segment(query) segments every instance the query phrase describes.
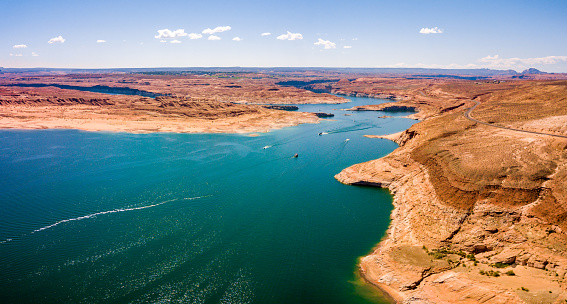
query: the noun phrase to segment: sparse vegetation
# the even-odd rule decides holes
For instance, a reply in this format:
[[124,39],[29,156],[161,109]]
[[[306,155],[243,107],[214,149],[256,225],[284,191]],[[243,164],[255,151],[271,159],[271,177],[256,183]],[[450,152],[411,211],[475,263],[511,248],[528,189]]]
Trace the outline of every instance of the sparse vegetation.
[[480,270],[479,273],[482,275],[490,276],[494,277],[498,277],[500,276],[500,272],[498,271],[489,270],[489,271]]
[[[435,259],[441,259],[446,257],[451,254],[459,255],[460,256],[464,258],[468,255],[465,252],[461,251],[457,251],[442,247],[443,248],[436,249],[432,249],[430,252],[425,246],[421,247],[430,255]],[[449,260],[450,263],[454,261]]]
[[529,289],[522,286],[521,289],[522,290],[528,292],[529,292]]
[[515,274],[513,270],[510,270],[506,272],[506,275],[511,276],[515,276]]
[[500,268],[505,268],[510,266],[510,264],[500,263],[502,262],[498,262],[490,265],[491,267]]
[[432,256],[435,259],[441,259],[447,256],[446,254],[436,251],[431,251],[427,253]]

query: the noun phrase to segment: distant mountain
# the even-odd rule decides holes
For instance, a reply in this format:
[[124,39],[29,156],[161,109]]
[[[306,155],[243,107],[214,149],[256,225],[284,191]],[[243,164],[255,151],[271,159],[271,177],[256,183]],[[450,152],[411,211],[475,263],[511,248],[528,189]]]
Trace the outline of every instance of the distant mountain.
[[543,72],[535,68],[530,68],[525,70],[520,74],[548,74],[545,72]]

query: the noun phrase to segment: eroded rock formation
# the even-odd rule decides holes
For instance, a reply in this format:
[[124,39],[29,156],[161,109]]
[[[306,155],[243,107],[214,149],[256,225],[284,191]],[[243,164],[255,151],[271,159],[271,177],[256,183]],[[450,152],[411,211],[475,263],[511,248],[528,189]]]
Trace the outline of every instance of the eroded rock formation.
[[[409,303],[557,303],[566,300],[567,246],[567,139],[508,130],[479,124],[464,117],[462,111],[429,118],[415,125],[395,139],[401,147],[384,158],[352,166],[339,173],[335,178],[346,184],[371,185],[389,188],[394,195],[394,208],[391,225],[386,237],[372,254],[362,259],[361,270],[368,281],[380,286],[399,301]],[[526,129],[533,128],[534,122],[559,121],[567,114],[567,85],[562,82],[545,83],[524,83],[512,89],[479,94],[477,100],[483,100],[473,116],[489,120],[498,125]],[[562,133],[563,128],[554,128],[554,134]]]

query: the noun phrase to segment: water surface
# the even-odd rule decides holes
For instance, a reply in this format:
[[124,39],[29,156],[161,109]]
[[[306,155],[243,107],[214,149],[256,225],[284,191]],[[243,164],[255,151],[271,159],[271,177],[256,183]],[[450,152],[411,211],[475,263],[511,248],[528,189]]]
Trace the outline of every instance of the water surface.
[[154,98],[165,95],[166,94],[161,94],[142,90],[134,89],[126,87],[113,87],[102,85],[84,86],[57,84],[26,83],[15,83],[13,84],[4,84],[1,86],[16,87],[56,87],[62,89],[84,91],[114,95],[135,95]]
[[385,301],[361,290],[355,275],[357,258],[365,254],[380,240],[389,224],[391,197],[387,190],[342,185],[332,177],[346,166],[384,156],[397,147],[388,140],[363,138],[363,134],[387,134],[407,129],[414,121],[401,118],[378,119],[382,112],[346,112],[333,109],[386,101],[350,97],[353,103],[342,105],[301,105],[299,111],[333,112],[337,116],[318,124],[307,124],[275,131],[258,136],[210,134],[140,134],[88,132],[68,130],[0,131],[0,274],[0,296],[5,303],[141,303],[171,302],[194,303],[364,303]]

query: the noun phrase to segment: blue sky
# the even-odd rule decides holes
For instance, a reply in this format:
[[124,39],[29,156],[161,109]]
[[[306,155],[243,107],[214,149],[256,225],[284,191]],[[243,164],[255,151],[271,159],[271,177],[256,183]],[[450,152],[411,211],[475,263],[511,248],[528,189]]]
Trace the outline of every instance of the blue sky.
[[2,0],[0,4],[0,67],[110,68],[119,67],[150,67],[233,66],[267,67],[276,66],[335,67],[408,67],[524,69],[532,66],[549,72],[567,72],[567,1],[461,1],[457,0],[437,1],[218,1],[112,1],[22,0],[14,1]]

